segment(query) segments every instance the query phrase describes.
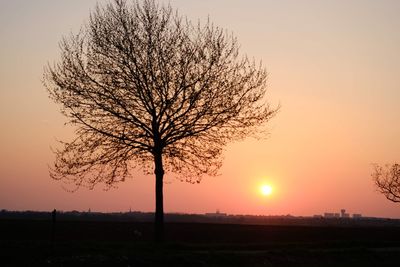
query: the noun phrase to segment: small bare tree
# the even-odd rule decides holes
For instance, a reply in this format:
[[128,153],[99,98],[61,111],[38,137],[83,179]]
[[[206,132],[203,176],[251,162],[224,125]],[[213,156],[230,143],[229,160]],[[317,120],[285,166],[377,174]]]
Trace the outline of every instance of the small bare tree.
[[372,175],[374,181],[377,188],[380,193],[384,194],[387,199],[393,202],[400,202],[400,165],[396,163],[391,165],[387,165],[384,167],[377,165],[374,166],[374,171]]
[[76,128],[76,140],[63,143],[63,148],[55,151],[56,157],[54,165],[50,170],[51,177],[79,187],[84,186],[92,188],[100,182],[110,186],[122,181],[137,167],[143,168],[147,174],[154,170],[156,203],[155,221],[156,239],[160,241],[163,237],[163,179],[165,171],[176,173],[179,178],[191,182],[199,182],[203,174],[215,175],[221,164],[222,149],[228,142],[256,134],[258,127],[271,119],[277,111],[265,102],[267,73],[262,66],[240,55],[236,38],[209,22],[193,24],[181,16],[169,6],[160,6],[152,0],[136,1],[130,4],[123,0],[116,0],[110,4],[98,7],[91,13],[89,21],[78,34],[63,38],[60,44],[62,60],[45,68],[44,83],[52,99],[61,106],[61,111]]

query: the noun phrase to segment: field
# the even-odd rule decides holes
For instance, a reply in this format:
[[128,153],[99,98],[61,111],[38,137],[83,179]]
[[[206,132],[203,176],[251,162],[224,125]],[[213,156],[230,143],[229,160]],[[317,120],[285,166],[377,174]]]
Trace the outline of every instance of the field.
[[2,254],[0,262],[2,266],[145,266],[322,266],[398,266],[400,251],[400,227],[338,227],[251,225],[189,223],[166,223],[166,242],[162,245],[153,244],[153,225],[149,223],[85,221],[58,221],[55,230],[55,239],[52,243],[52,222],[45,220],[11,220],[1,219],[0,224],[0,247]]

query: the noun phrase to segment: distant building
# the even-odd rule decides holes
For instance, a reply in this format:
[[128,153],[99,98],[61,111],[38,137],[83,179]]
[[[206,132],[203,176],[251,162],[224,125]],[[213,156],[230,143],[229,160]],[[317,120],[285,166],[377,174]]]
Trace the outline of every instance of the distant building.
[[323,218],[323,216],[318,214],[317,215],[313,215],[313,218]]
[[341,209],[341,218],[348,218],[351,216],[349,214],[345,212],[346,210],[345,209]]
[[355,219],[359,219],[362,218],[362,214],[353,214],[353,218]]
[[217,209],[215,213],[206,213],[205,216],[212,217],[224,217],[228,215],[226,213],[222,213]]
[[349,214],[345,213],[324,213],[324,216],[322,217],[327,218],[345,218],[345,216],[349,217]]
[[[341,209],[340,212],[341,213],[324,213],[324,218],[351,218],[350,214],[348,212],[347,214],[345,209]],[[362,217],[361,214],[353,214],[352,218],[360,218]]]

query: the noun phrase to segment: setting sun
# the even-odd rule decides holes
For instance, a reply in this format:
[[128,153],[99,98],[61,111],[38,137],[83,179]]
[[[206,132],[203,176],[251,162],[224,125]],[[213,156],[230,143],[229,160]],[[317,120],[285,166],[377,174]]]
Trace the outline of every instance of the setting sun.
[[272,187],[269,185],[262,185],[260,189],[261,193],[266,196],[270,195],[272,192]]

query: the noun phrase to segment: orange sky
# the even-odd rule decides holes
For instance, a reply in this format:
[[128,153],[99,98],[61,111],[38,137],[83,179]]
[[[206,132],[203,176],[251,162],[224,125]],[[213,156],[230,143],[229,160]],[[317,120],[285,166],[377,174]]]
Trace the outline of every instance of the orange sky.
[[[228,145],[220,177],[205,177],[201,184],[192,185],[180,182],[168,174],[165,189],[165,208],[167,212],[205,213],[219,209],[223,212],[237,214],[308,215],[337,212],[343,207],[349,212],[372,216],[400,218],[400,205],[392,203],[375,191],[370,176],[373,163],[391,163],[400,161],[400,126],[398,122],[400,111],[400,51],[400,1],[355,0],[351,1],[330,0],[324,1],[310,0],[298,1],[234,0],[204,1],[172,0],[171,4],[193,20],[209,16],[214,23],[234,32],[241,44],[241,51],[264,62],[269,73],[269,99],[272,104],[282,104],[281,112],[268,125],[271,134],[268,139],[259,141],[252,139]],[[56,145],[56,139],[69,140],[74,130],[64,125],[65,119],[59,114],[59,108],[50,101],[41,82],[44,65],[59,58],[58,42],[63,35],[78,30],[96,1],[66,0],[62,1],[42,0],[29,1],[17,0],[2,0],[0,7],[0,209],[21,210],[71,210],[126,211],[130,209],[151,212],[154,208],[154,177],[143,175],[139,172],[130,180],[105,193],[100,186],[92,191],[84,189],[72,194],[63,190],[60,184],[49,178],[47,167],[55,159],[49,148]],[[260,195],[259,188],[262,183],[270,183],[274,188],[273,194],[267,197]]]

